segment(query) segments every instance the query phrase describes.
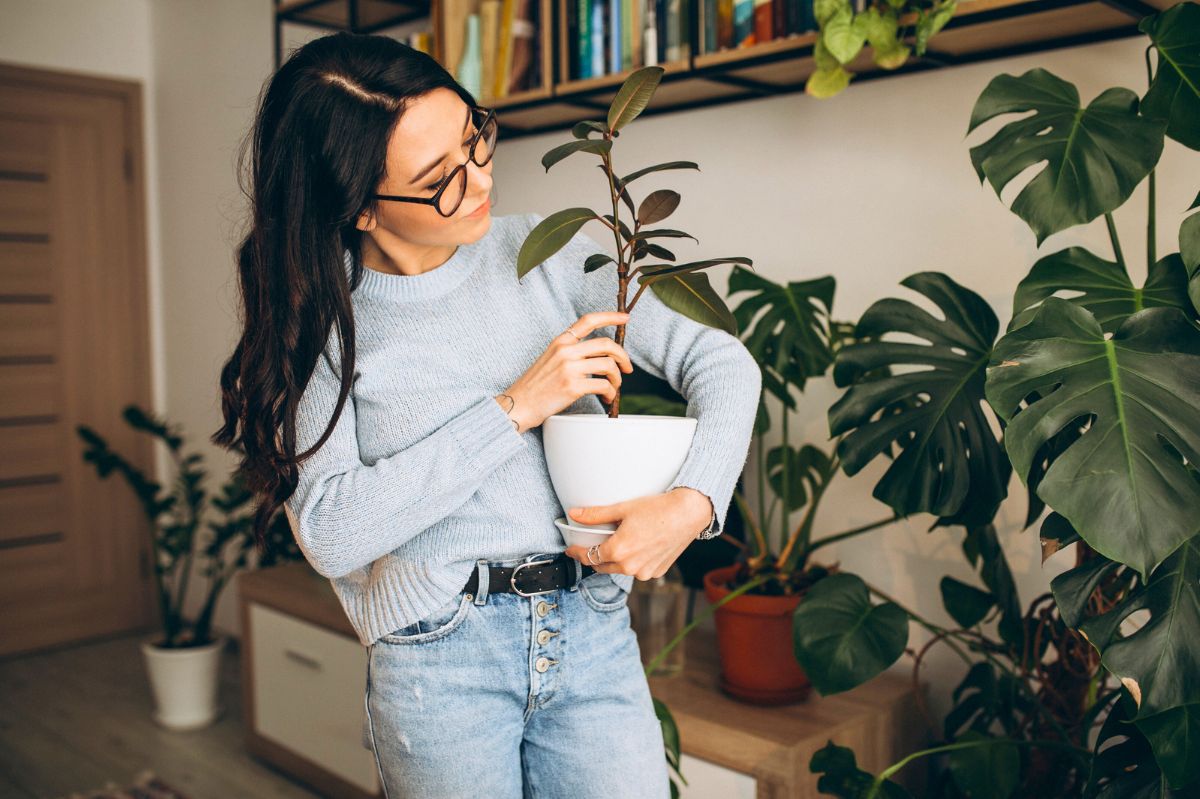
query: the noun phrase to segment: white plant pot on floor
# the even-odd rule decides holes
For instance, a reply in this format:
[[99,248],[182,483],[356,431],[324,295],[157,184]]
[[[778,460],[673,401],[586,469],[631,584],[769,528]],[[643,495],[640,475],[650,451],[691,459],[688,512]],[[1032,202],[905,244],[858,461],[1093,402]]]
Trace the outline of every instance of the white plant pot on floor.
[[217,694],[220,656],[227,639],[223,634],[207,645],[179,648],[162,648],[152,641],[142,641],[141,646],[156,707],[153,717],[161,726],[174,730],[189,730],[204,727],[212,723],[223,709],[217,705]]
[[689,452],[698,420],[693,417],[641,414],[620,414],[614,419],[603,413],[554,414],[543,421],[543,446],[552,485],[565,514],[556,522],[568,546],[590,546],[604,540],[618,525],[614,522],[590,525],[574,521],[565,515],[569,508],[612,504],[664,492],[677,476]]

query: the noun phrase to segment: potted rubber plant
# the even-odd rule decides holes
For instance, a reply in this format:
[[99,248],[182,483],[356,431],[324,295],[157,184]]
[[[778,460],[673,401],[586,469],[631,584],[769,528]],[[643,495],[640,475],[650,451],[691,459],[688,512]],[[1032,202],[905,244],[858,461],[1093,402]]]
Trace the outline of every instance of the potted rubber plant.
[[[611,213],[601,213],[585,207],[568,208],[546,216],[528,233],[517,255],[518,280],[555,254],[588,222],[597,222],[612,233],[618,255],[592,254],[581,267],[587,273],[611,265],[617,272],[618,291],[613,299],[616,310],[632,314],[643,292],[649,289],[669,307],[697,321],[737,335],[732,316],[702,271],[717,264],[753,264],[748,257],[725,257],[682,263],[657,240],[692,236],[677,229],[653,227],[669,217],[681,203],[678,191],[657,189],[635,204],[630,185],[647,174],[674,169],[699,169],[694,162],[678,161],[656,164],[619,176],[613,165],[612,147],[621,130],[641,114],[653,97],[665,70],[653,65],[633,72],[616,93],[604,121],[581,121],[572,128],[573,140],[549,150],[540,160],[546,170],[567,157],[580,153],[599,157],[611,202]],[[697,419],[659,414],[619,414],[620,394],[619,388],[606,414],[562,413],[551,415],[542,425],[543,446],[553,487],[563,508],[607,505],[666,490],[682,466],[691,446]],[[555,521],[568,545],[590,546],[601,542],[616,529],[616,523],[584,524],[564,517]],[[624,344],[625,324],[616,326],[615,342]],[[638,263],[653,255],[665,263]],[[622,217],[622,209],[628,210],[629,224]]]
[[[183,452],[184,439],[178,429],[135,405],[127,405],[122,414],[127,424],[165,444],[177,473],[168,491],[110,447],[106,439],[87,424],[75,427],[85,445],[82,458],[93,465],[101,479],[119,472],[141,503],[150,526],[153,573],[161,630],[140,644],[156,705],[154,718],[161,726],[176,730],[196,729],[212,723],[221,711],[217,698],[219,658],[227,637],[213,634],[212,619],[218,596],[239,569],[243,568],[255,543],[253,535],[253,508],[245,509],[254,497],[236,472],[214,497],[205,490],[201,454]],[[257,567],[301,558],[285,515],[278,512],[268,528],[267,547],[258,554]],[[207,580],[207,593],[198,615],[190,620],[182,611],[194,562]],[[208,505],[220,514],[200,530]]]

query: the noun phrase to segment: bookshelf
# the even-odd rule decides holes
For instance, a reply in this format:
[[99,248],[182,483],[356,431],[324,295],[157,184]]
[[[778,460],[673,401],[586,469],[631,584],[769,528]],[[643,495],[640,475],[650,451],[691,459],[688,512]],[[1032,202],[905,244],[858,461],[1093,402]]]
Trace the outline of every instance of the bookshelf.
[[432,12],[432,0],[275,0],[274,13],[274,53],[276,70],[282,62],[282,29],[284,22],[332,31],[349,31],[357,33],[372,33],[421,18],[429,17]]
[[[932,40],[924,57],[911,57],[901,69],[886,71],[875,66],[867,49],[847,68],[856,74],[848,90],[860,81],[1138,35],[1137,25],[1142,17],[1173,6],[1176,0],[961,0],[955,16]],[[642,115],[657,114],[804,91],[804,83],[816,66],[812,59],[816,33],[802,33],[734,49],[703,53],[703,3],[712,0],[681,0],[689,4],[686,58],[659,63],[665,72],[652,104]],[[633,69],[591,78],[566,79],[567,4],[576,0],[542,0],[542,19],[552,19],[552,25],[538,25],[542,51],[554,57],[542,59],[545,83],[541,89],[491,100],[501,125],[500,138],[513,138],[565,129],[581,120],[602,118],[620,85]],[[442,0],[433,2],[435,54],[439,52],[440,23],[437,17]]]

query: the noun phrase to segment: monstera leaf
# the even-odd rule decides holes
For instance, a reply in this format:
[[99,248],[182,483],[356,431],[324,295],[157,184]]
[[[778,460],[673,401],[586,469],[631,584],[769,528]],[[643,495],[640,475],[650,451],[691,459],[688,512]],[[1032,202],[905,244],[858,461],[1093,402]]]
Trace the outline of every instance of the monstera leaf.
[[[1142,583],[1126,594],[1113,610],[1081,621],[1078,628],[1101,653],[1103,666],[1120,680],[1138,705],[1134,720],[1151,744],[1159,764],[1173,786],[1181,787],[1191,764],[1200,759],[1200,681],[1196,680],[1200,663],[1200,536],[1185,542]],[[1095,586],[1120,565],[1103,558],[1095,558],[1054,579],[1054,594],[1067,623],[1077,624]],[[1134,632],[1121,634],[1121,626],[1133,613],[1146,612],[1150,615]]]
[[1177,308],[1150,308],[1130,316],[1109,338],[1091,312],[1069,301],[1050,296],[1027,323],[998,341],[987,376],[986,395],[993,408],[1007,421],[1004,442],[1014,468],[1025,481],[1038,449],[1055,434],[1082,418],[1092,418],[1090,427],[1050,465],[1038,487],[1038,496],[1065,518],[1091,547],[1112,560],[1131,565],[1145,576],[1200,529],[1200,485],[1187,466],[1200,461],[1200,333]]
[[893,602],[872,605],[866,584],[856,575],[843,572],[824,577],[811,587],[794,613],[793,638],[795,656],[818,692],[827,695],[849,690],[876,676],[898,659],[908,642],[908,614]]
[[876,777],[858,767],[854,751],[850,748],[837,745],[829,739],[826,746],[815,752],[810,760],[809,768],[812,773],[820,774],[817,784],[818,791],[823,795],[829,795],[845,799],[912,799],[912,794],[899,784],[889,780],[883,780],[876,786]]
[[1162,151],[1165,122],[1138,116],[1138,96],[1126,88],[1109,88],[1083,109],[1075,86],[1037,67],[1017,77],[1005,73],[994,78],[979,97],[972,112],[968,134],[986,121],[1003,114],[1035,111],[1033,115],[1008,123],[985,142],[970,149],[971,161],[980,180],[987,179],[999,197],[1004,187],[1031,166],[1046,162],[1013,201],[1011,209],[1034,230],[1038,244],[1054,233],[1092,220],[1119,207],[1156,164]]
[[[1189,277],[1188,290],[1189,296],[1197,313],[1200,313],[1200,212],[1192,214],[1185,219],[1181,226],[1179,236],[1180,255]],[[1200,193],[1189,209],[1190,210],[1200,209]]]
[[1157,68],[1150,88],[1142,103],[1142,112],[1145,116],[1167,121],[1166,134],[1193,150],[1200,150],[1200,36],[1200,7],[1192,3],[1180,3],[1166,11],[1144,18],[1138,28],[1148,35],[1157,49],[1159,55]]
[[739,327],[746,331],[743,342],[765,372],[772,372],[776,380],[769,385],[782,387],[783,380],[802,390],[808,378],[824,375],[833,359],[831,348],[829,315],[833,301],[836,280],[830,276],[804,281],[791,281],[782,285],[766,279],[746,269],[735,267],[730,274],[727,293],[729,297],[741,292],[752,292],[732,311]]
[[1015,329],[1028,321],[1041,301],[1058,291],[1071,290],[1083,293],[1068,299],[1092,312],[1105,332],[1115,331],[1125,318],[1144,308],[1164,306],[1188,310],[1187,275],[1180,255],[1176,252],[1160,260],[1150,269],[1145,285],[1140,288],[1134,286],[1125,269],[1115,262],[1102,259],[1082,247],[1071,247],[1039,259],[1018,287],[1014,297],[1012,321],[1008,330]]
[[[990,522],[1006,493],[1010,467],[982,409],[985,369],[998,328],[997,318],[986,302],[945,275],[927,272],[909,276],[901,284],[926,296],[939,307],[945,319],[939,319],[909,301],[888,298],[875,303],[864,314],[856,328],[856,335],[876,339],[847,345],[838,353],[833,372],[837,386],[855,383],[828,411],[833,436],[846,434],[837,447],[846,473],[852,475],[895,444],[902,448],[872,492],[902,516],[924,511],[940,516],[959,515],[961,524],[985,524]],[[911,334],[927,344],[877,340],[885,333]],[[916,368],[896,375],[881,367]]]
[[768,482],[776,495],[785,501],[788,509],[795,510],[805,506],[811,497],[820,498],[836,471],[828,455],[813,445],[804,445],[799,450],[789,445],[781,445],[769,450],[766,457]]

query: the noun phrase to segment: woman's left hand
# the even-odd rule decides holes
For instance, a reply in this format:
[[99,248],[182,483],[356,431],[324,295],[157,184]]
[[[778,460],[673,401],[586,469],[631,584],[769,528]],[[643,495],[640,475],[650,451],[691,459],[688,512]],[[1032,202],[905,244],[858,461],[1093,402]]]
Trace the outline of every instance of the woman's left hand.
[[686,486],[679,486],[667,492],[608,505],[568,509],[569,519],[587,524],[618,522],[617,528],[597,550],[601,564],[593,564],[587,557],[588,546],[569,546],[564,553],[599,572],[630,574],[643,581],[662,576],[708,524],[712,515],[712,503],[704,493]]

